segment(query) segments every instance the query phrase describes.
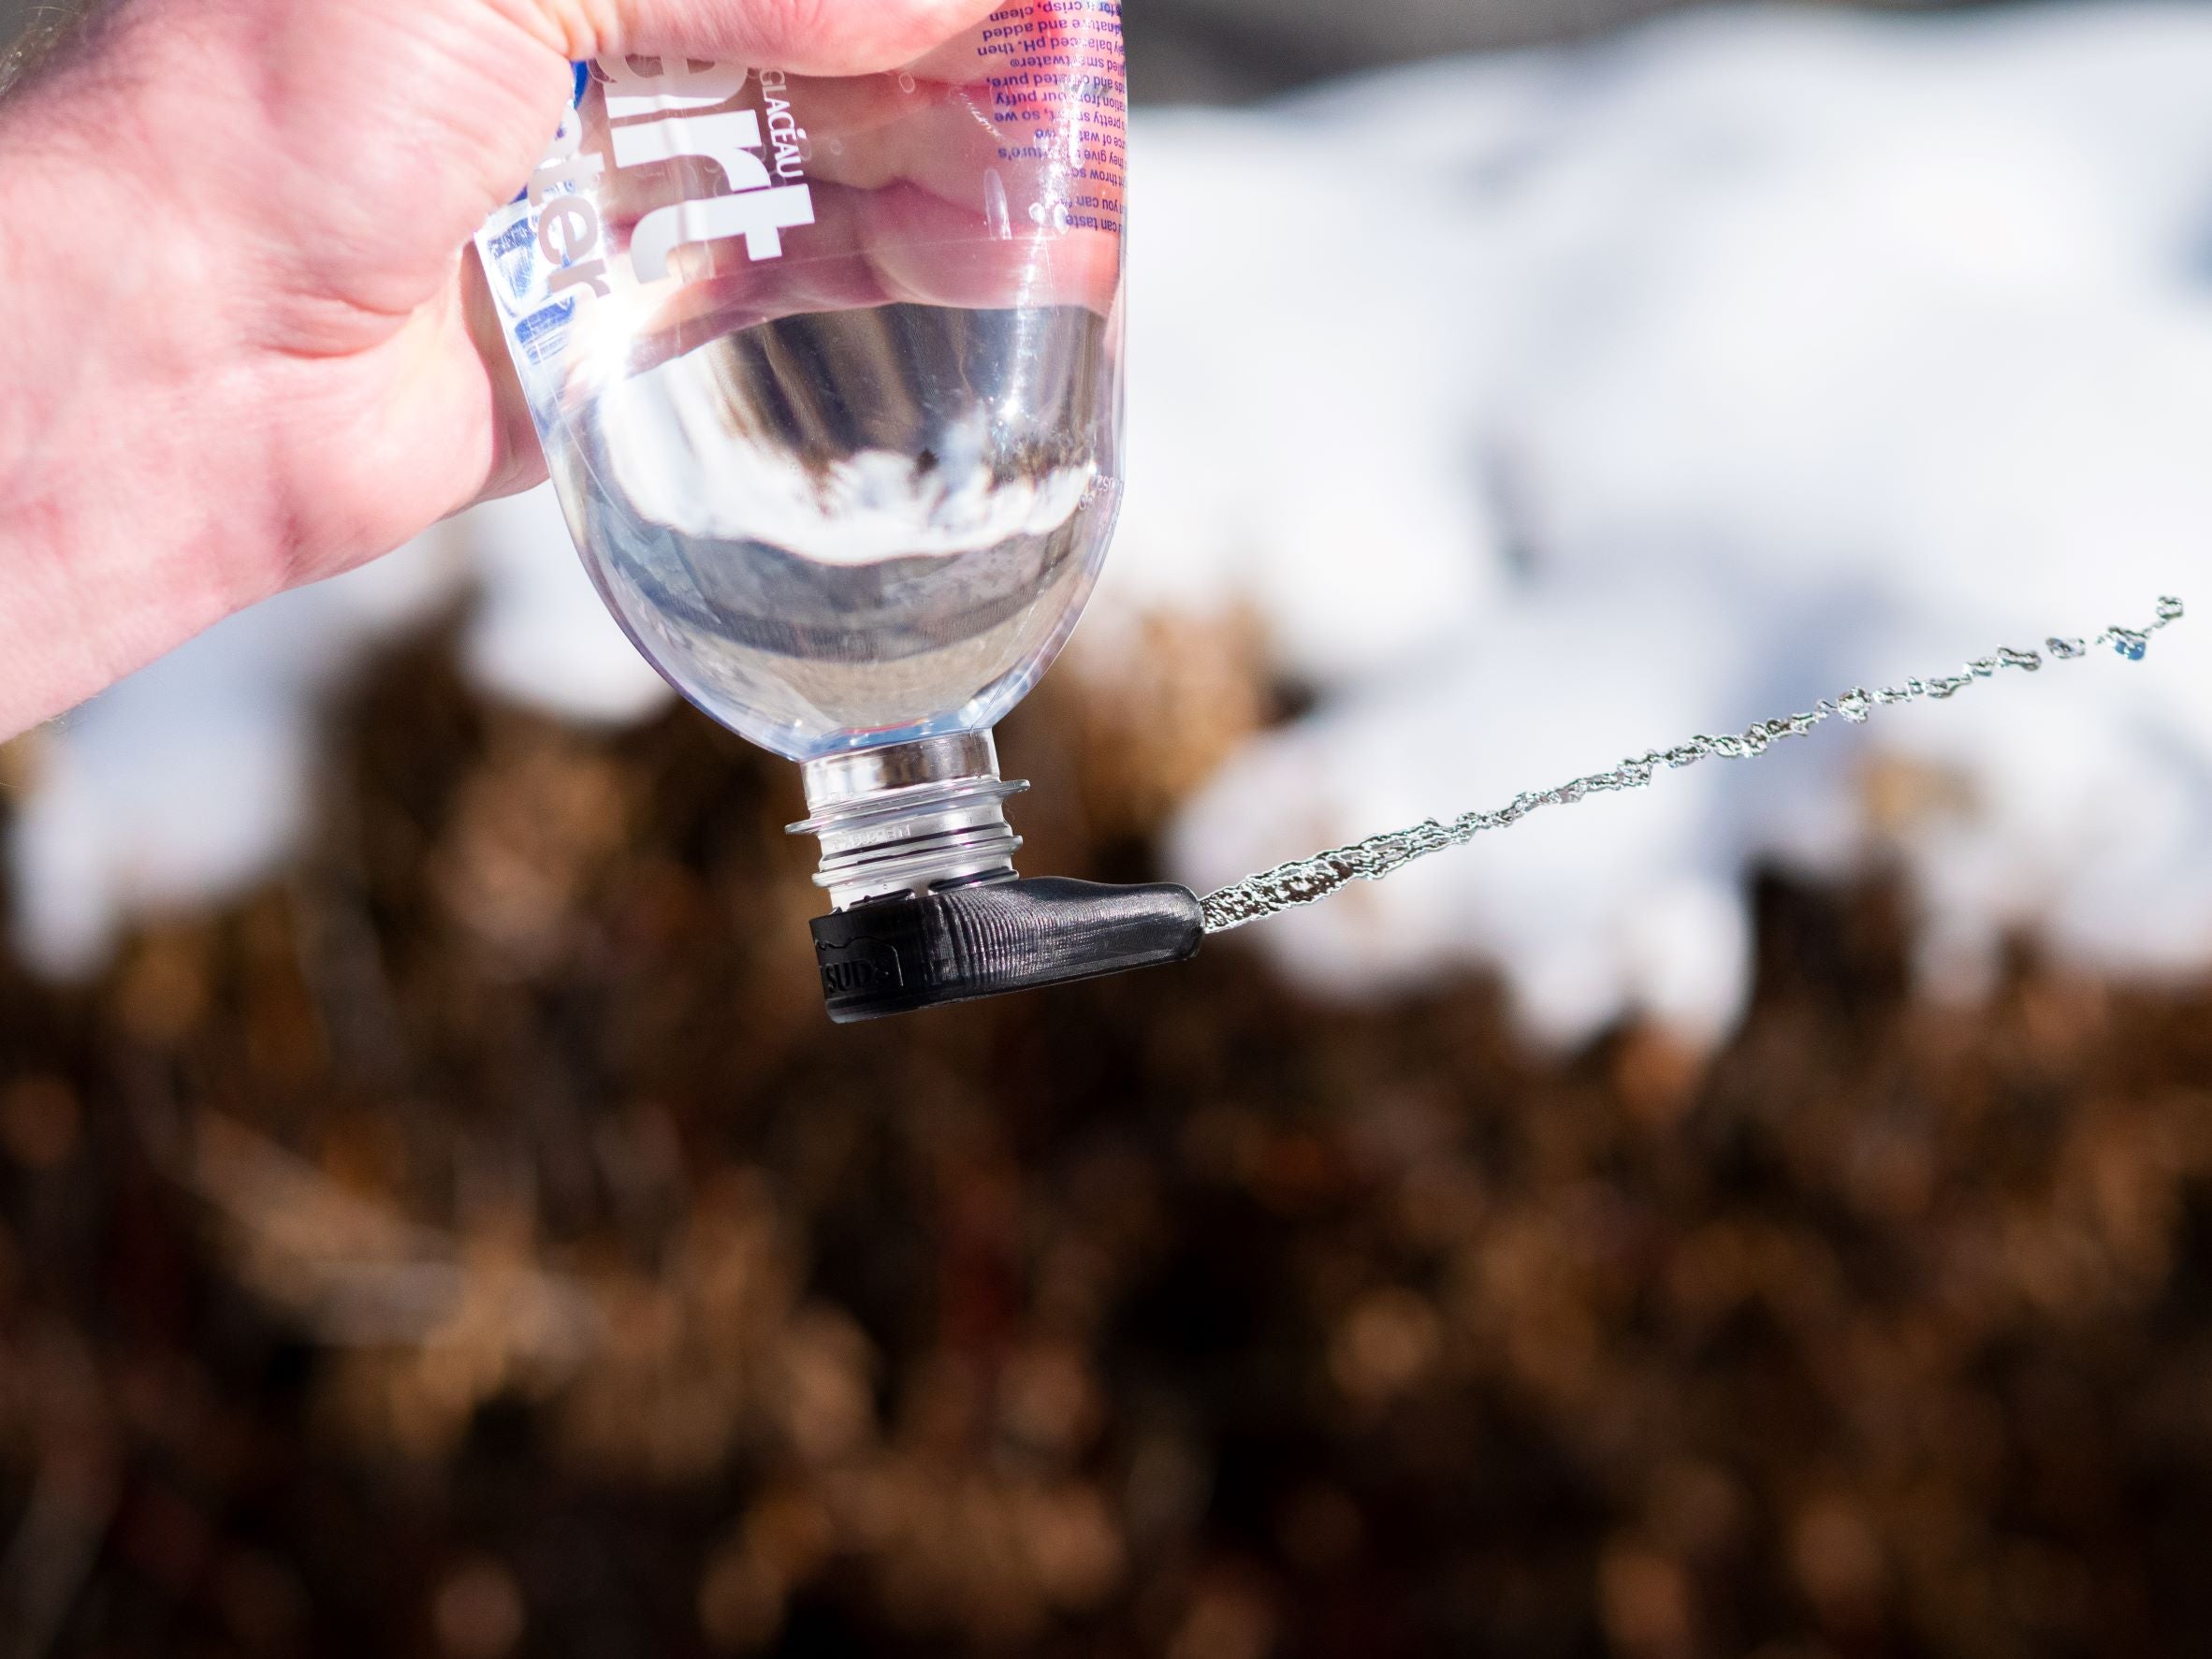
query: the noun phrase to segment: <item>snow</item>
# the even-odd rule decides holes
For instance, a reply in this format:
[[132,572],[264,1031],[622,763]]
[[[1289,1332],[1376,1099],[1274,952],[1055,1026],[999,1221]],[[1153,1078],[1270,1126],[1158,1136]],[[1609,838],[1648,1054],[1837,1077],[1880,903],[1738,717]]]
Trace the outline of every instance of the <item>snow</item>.
[[[1491,544],[1516,547],[1524,566],[1498,604],[1429,607],[1417,582],[1338,583],[1351,635],[1393,643],[1340,681],[1323,657],[1290,658],[1336,693],[1305,727],[1259,743],[1188,810],[1174,849],[1178,874],[1202,885],[1421,816],[1492,804],[1695,730],[1729,730],[1885,676],[1945,669],[1993,646],[2147,618],[2155,594],[2190,591],[2212,497],[2212,17],[2194,10],[2082,9],[1930,23],[1820,15],[1710,14],[1583,51],[1435,67],[1333,93],[1275,115],[1304,137],[1332,123],[1369,166],[1461,189],[1455,236],[1420,255],[1451,261],[1477,327],[1426,320],[1467,370],[1443,397],[1412,405],[1369,393],[1372,417],[1491,459],[1458,475],[1490,490]],[[2212,660],[2175,634],[2137,671],[2109,661],[1885,719],[1868,733],[1566,813],[1257,934],[1276,963],[1321,992],[1370,996],[1459,965],[1501,970],[1532,1030],[1569,1043],[1637,1011],[1700,1037],[1725,1031],[1745,997],[1744,873],[1761,859],[1836,872],[1880,853],[1902,862],[1922,903],[1928,986],[1965,995],[1986,982],[2006,931],[2026,930],[2099,971],[2201,971],[2212,959],[2211,791]],[[1878,754],[1948,779],[1959,804],[1878,837],[1863,784]],[[1383,504],[1347,562],[1404,558]],[[1175,439],[1139,421],[1139,478]]]
[[[2147,619],[2156,594],[2198,597],[2212,479],[2212,11],[2182,6],[2047,7],[1936,20],[1736,9],[1679,18],[1590,46],[1424,65],[1256,109],[1141,116],[1131,281],[1132,483],[1121,539],[1070,670],[1108,682],[1148,611],[1257,618],[1285,675],[1320,693],[1310,719],[1252,743],[1186,810],[1170,848],[1176,875],[1201,886],[1415,818],[1489,805],[1697,731],[1729,731],[1862,682],[1946,670],[1998,645]],[[2108,657],[1991,687],[1556,814],[1244,937],[1319,995],[1375,997],[1473,968],[1499,970],[1533,1034],[1568,1044],[1631,1014],[1708,1041],[1728,1030],[1748,989],[1747,871],[1763,861],[1830,874],[1891,861],[1917,895],[1928,988],[1972,996],[2015,930],[2098,972],[2184,975],[2211,968],[2212,655],[2192,618],[2135,667]],[[478,583],[466,661],[488,689],[574,719],[620,726],[667,697],[598,606],[543,495],[476,514],[396,563],[233,622],[60,727],[10,847],[22,949],[50,972],[87,971],[131,914],[211,900],[263,873],[298,834],[316,705],[391,618],[390,590]],[[1902,808],[1870,779],[1921,779]]]
[[315,761],[315,708],[370,645],[427,614],[453,576],[443,548],[428,543],[343,579],[294,592],[237,617],[113,689],[52,729],[39,748],[33,788],[16,808],[7,851],[17,953],[32,968],[63,980],[96,973],[132,917],[182,910],[245,889],[281,863],[305,835]]
[[363,571],[285,596],[234,618],[54,725],[38,747],[35,786],[18,806],[7,849],[17,955],[39,972],[65,981],[96,973],[133,918],[185,912],[243,892],[277,868],[308,833],[319,711],[375,647],[441,613],[468,589],[473,597],[459,646],[472,680],[489,694],[581,724],[623,728],[657,713],[674,695],[618,630],[575,555],[555,497],[543,489],[482,507]]
[[476,684],[498,697],[584,725],[623,727],[651,718],[674,699],[674,692],[615,624],[575,553],[558,501],[548,487],[479,507],[456,528],[473,556],[479,589],[463,642],[464,662]]

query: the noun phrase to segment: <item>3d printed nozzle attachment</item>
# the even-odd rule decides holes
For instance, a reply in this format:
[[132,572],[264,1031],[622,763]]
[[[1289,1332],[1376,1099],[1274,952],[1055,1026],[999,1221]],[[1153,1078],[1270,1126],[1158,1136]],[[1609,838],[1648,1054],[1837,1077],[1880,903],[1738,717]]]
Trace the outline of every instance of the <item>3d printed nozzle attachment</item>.
[[1205,937],[1202,909],[1195,894],[1175,886],[1114,887],[1063,880],[1035,880],[973,886],[939,894],[879,900],[816,921],[814,938],[831,1019],[842,1025],[1182,962],[1196,954]]
[[1027,786],[1002,781],[991,734],[974,733],[926,739],[815,762],[807,767],[807,793],[814,816],[793,831],[819,837],[824,852],[818,882],[829,892],[837,912],[813,924],[823,985],[833,1020],[846,1024],[1180,962],[1197,953],[1205,931],[1203,909],[1196,895],[1181,887],[1112,887],[1070,880],[1019,880],[1011,859],[1022,844],[1005,820],[1003,802]]

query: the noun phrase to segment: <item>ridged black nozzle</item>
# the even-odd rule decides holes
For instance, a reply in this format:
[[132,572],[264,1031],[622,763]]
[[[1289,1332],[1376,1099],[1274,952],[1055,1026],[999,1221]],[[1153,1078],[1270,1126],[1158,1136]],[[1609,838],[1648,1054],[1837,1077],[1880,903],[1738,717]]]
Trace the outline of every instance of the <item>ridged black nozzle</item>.
[[1034,880],[971,887],[933,895],[872,902],[816,921],[813,932],[830,1015],[837,1024],[849,1024],[1187,961],[1198,953],[1204,937],[1203,910],[1195,894],[1177,886],[1117,887],[1063,880]]

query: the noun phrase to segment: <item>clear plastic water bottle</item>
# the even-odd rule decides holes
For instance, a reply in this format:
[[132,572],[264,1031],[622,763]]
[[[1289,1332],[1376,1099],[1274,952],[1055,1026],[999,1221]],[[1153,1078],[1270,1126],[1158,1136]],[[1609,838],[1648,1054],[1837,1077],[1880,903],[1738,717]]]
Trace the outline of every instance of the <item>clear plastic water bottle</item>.
[[1012,881],[1014,851],[991,727],[1031,690],[1070,634],[1104,559],[1122,492],[1122,247],[1127,104],[1119,6],[1113,0],[1020,0],[898,71],[845,80],[807,79],[769,66],[631,59],[578,66],[574,106],[526,192],[484,229],[479,245],[572,531],[604,598],[639,648],[687,698],[754,743],[801,762],[836,908]]

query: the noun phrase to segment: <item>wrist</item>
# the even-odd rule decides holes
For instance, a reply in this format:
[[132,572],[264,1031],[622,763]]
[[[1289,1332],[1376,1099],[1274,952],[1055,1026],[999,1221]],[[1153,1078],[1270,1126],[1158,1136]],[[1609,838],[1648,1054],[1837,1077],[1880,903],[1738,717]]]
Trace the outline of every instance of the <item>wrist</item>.
[[0,737],[65,709],[272,589],[240,457],[255,445],[255,411],[204,226],[147,168],[192,154],[167,128],[158,66],[137,28],[116,27],[94,63],[63,65],[0,109],[0,308],[10,326],[0,341]]

